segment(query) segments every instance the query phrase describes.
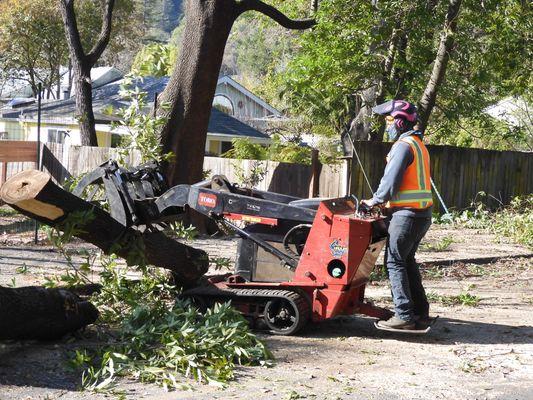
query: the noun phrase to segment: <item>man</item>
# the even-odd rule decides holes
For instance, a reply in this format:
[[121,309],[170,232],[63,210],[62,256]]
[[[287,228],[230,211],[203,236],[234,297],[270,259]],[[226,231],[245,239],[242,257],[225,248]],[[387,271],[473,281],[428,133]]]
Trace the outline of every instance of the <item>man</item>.
[[418,266],[415,261],[415,253],[421,240],[431,225],[432,201],[430,174],[429,154],[422,140],[424,134],[414,128],[417,120],[416,106],[402,100],[392,100],[374,107],[372,112],[386,116],[386,130],[390,140],[395,142],[387,156],[387,164],[378,189],[372,199],[361,201],[369,207],[380,206],[385,207],[385,213],[390,217],[389,236],[387,245],[386,264],[390,279],[395,315],[387,321],[379,321],[377,326],[396,329],[414,329],[417,320],[429,320],[429,306]]

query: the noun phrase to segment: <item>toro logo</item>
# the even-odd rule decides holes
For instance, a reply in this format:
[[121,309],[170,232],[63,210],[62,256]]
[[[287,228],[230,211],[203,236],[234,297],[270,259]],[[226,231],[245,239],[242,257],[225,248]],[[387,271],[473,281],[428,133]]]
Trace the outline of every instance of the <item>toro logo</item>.
[[216,195],[212,194],[204,193],[200,193],[198,197],[198,204],[207,207],[212,208],[216,207],[217,197]]

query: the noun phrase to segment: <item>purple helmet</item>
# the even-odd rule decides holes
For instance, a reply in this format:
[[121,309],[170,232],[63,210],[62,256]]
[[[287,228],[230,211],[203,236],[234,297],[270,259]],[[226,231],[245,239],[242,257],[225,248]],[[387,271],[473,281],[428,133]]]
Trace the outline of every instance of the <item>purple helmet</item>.
[[396,118],[401,118],[411,123],[415,123],[417,119],[417,111],[416,106],[406,101],[402,100],[391,100],[381,104],[374,107],[372,110],[374,113],[382,115],[390,115]]

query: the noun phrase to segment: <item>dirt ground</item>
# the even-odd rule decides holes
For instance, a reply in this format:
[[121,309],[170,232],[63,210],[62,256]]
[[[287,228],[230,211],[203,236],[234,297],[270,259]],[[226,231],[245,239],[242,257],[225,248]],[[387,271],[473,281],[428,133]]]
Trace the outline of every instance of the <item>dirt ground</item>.
[[[432,314],[441,316],[432,331],[427,336],[413,336],[376,331],[371,318],[353,316],[339,318],[323,323],[310,325],[295,337],[281,337],[259,334],[275,355],[275,364],[272,368],[254,367],[238,368],[236,378],[225,390],[184,380],[193,390],[168,393],[156,386],[139,384],[125,379],[120,382],[114,394],[96,394],[79,390],[80,377],[66,368],[69,353],[90,341],[91,328],[81,337],[46,343],[24,342],[0,342],[0,400],[15,399],[101,399],[105,398],[152,399],[391,399],[533,399],[533,265],[530,250],[514,244],[497,242],[494,236],[482,231],[464,230],[433,226],[421,248],[418,259],[425,262],[424,275],[426,289],[432,302]],[[66,266],[59,255],[47,245],[32,245],[32,233],[16,234],[0,232],[0,285],[23,286],[42,282],[44,276],[61,272]],[[392,306],[387,281],[379,281],[367,286],[367,296],[380,306]],[[229,240],[222,243],[205,240],[195,243],[217,256],[234,252],[235,240]],[[480,302],[473,306],[452,304],[449,297],[465,293],[475,296]]]

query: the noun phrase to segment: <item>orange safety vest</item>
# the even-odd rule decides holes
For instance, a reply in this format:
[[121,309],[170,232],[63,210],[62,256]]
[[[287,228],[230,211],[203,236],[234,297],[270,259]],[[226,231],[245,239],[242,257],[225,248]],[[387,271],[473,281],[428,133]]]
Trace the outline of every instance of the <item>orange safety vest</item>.
[[415,135],[411,135],[398,140],[409,144],[414,157],[413,162],[407,167],[398,191],[390,200],[386,206],[388,208],[397,207],[419,209],[425,209],[433,205],[430,176],[430,159],[428,151],[421,139]]

